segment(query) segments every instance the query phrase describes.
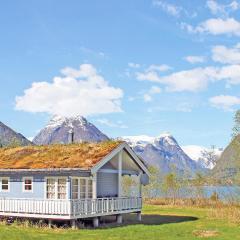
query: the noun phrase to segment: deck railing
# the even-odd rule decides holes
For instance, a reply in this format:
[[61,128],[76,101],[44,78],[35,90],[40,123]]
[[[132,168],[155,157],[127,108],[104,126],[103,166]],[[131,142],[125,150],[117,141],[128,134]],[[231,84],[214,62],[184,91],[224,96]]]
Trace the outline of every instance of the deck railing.
[[48,200],[26,199],[18,199],[0,198],[0,215],[23,216],[29,217],[56,218],[60,218],[71,219],[89,217],[93,216],[112,215],[119,213],[126,212],[133,212],[141,209],[142,205],[142,199],[139,197],[129,197],[124,198],[102,198],[94,199],[72,200]]

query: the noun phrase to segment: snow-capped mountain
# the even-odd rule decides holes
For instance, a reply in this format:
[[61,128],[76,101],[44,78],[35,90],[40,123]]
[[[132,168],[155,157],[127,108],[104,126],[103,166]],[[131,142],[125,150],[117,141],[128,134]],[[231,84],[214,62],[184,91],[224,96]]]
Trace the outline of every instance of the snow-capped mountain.
[[14,144],[23,146],[27,145],[31,145],[32,143],[21,134],[16,132],[12,129],[7,126],[1,122],[0,123],[0,146],[5,146],[12,145]]
[[73,133],[73,142],[97,142],[101,141],[108,140],[108,137],[104,134],[96,127],[92,123],[88,122],[83,116],[70,117],[54,116],[46,126],[39,133],[33,140],[33,144],[41,145],[57,143],[69,143],[69,135],[71,130]]
[[182,149],[178,144],[176,140],[172,135],[168,133],[164,133],[157,137],[151,137],[143,135],[137,136],[125,136],[121,138],[127,142],[132,147],[135,152],[139,155],[149,164],[154,166],[158,166],[160,170],[164,173],[170,172],[174,170],[180,175],[184,174],[190,176],[191,176],[198,172],[205,172],[205,168],[197,162],[191,159]]
[[[211,150],[205,147],[196,145],[189,145],[185,146],[182,146],[183,151],[192,159],[196,161],[204,167],[207,168],[211,169],[215,166],[212,164],[209,165],[207,162],[207,159],[204,159],[202,156],[202,152],[208,150],[206,151]],[[216,158],[220,158],[221,155],[223,151],[224,150],[220,148],[216,148],[214,151],[214,154],[218,157]]]

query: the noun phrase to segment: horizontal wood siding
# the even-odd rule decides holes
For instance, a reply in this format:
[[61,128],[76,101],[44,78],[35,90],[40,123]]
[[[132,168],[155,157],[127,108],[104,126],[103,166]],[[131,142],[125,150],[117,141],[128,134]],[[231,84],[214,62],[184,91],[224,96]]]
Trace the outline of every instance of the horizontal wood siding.
[[115,173],[106,173],[98,172],[97,175],[97,196],[98,198],[105,197],[116,197],[118,193],[118,175]]

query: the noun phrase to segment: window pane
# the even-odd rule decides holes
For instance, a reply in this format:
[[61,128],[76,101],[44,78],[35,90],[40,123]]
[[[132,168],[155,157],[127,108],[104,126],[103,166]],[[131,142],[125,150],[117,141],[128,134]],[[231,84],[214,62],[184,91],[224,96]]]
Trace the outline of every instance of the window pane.
[[80,185],[86,185],[86,179],[80,179]]
[[72,195],[73,200],[74,199],[78,199],[78,193],[77,192],[73,192]]
[[25,185],[25,190],[27,191],[31,191],[32,189],[32,185]]
[[2,190],[8,190],[8,185],[2,185]]
[[2,184],[7,184],[8,186],[8,179],[2,179]]
[[66,179],[58,179],[58,184],[64,185],[65,183],[66,185]]
[[78,179],[72,179],[72,184],[74,185],[78,185]]
[[25,179],[25,184],[32,184],[32,179]]
[[86,198],[86,192],[80,192],[80,198]]
[[47,179],[47,184],[55,184],[55,179]]

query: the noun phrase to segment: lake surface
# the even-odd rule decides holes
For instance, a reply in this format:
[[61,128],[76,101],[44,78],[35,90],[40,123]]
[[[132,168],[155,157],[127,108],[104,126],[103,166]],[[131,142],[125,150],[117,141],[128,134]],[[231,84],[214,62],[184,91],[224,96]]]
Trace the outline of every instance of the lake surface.
[[[218,196],[218,198],[224,201],[240,201],[240,186],[205,186],[201,187],[184,187],[178,190],[177,197],[180,198],[195,198],[201,196],[199,197],[210,198],[215,192]],[[160,190],[154,190],[156,191],[152,191],[151,196],[154,197],[169,197],[173,194],[169,193],[166,193]]]

